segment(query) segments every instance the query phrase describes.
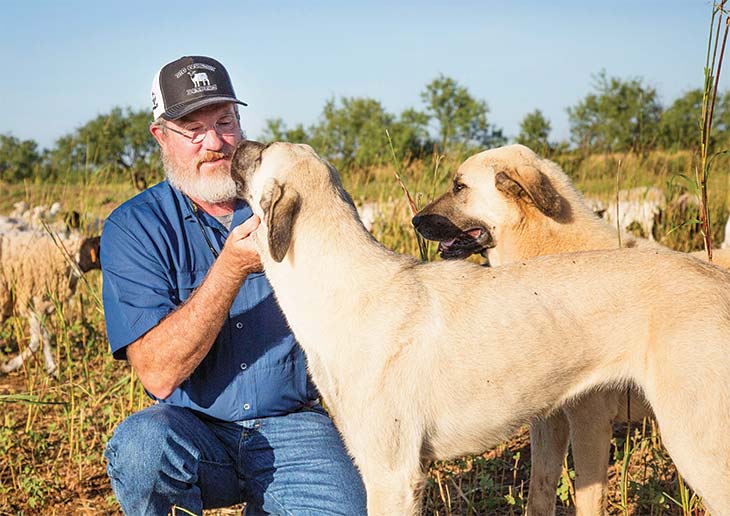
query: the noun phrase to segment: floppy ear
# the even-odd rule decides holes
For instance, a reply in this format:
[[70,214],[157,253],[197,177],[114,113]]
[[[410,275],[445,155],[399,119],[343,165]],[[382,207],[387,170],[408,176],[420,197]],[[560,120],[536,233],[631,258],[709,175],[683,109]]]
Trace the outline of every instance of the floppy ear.
[[265,215],[267,225],[269,250],[272,257],[276,262],[281,262],[286,254],[291,243],[293,227],[301,205],[301,197],[294,189],[281,184],[274,179],[269,183],[269,187],[265,190],[260,201],[260,205]]
[[497,173],[495,177],[495,187],[508,196],[524,200],[533,204],[543,213],[552,218],[558,218],[563,212],[564,200],[551,184],[548,178],[535,167],[528,165],[523,165],[509,171]]

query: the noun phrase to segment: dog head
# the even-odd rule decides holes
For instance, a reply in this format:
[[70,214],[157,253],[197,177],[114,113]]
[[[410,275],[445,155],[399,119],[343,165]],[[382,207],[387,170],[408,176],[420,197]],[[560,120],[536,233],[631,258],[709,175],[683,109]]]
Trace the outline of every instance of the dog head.
[[439,241],[439,251],[442,257],[448,259],[464,258],[472,254],[483,253],[498,245],[502,229],[519,225],[527,214],[536,211],[543,216],[558,220],[567,220],[570,216],[570,207],[564,198],[560,195],[543,169],[546,161],[541,159],[527,147],[520,145],[511,145],[482,152],[469,158],[460,166],[455,175],[452,189],[422,209],[412,220],[414,226],[424,238]]
[[[262,221],[265,236],[258,230],[253,234],[262,252],[268,252],[275,262],[281,262],[291,248],[294,238],[295,225],[303,206],[303,192],[307,192],[310,211],[316,208],[317,203],[325,204],[337,199],[345,201],[352,213],[356,213],[351,199],[342,187],[338,173],[329,163],[319,157],[309,145],[278,142],[267,145],[252,141],[241,141],[232,157],[231,174],[237,188],[237,195],[248,203],[252,210]],[[326,211],[330,206],[322,206]]]

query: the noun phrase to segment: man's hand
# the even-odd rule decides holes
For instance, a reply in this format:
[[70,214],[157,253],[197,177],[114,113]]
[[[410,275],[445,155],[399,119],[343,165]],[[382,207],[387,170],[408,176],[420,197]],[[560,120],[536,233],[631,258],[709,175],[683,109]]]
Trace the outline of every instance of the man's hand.
[[251,234],[259,225],[260,219],[254,215],[231,232],[220,254],[203,282],[187,301],[144,335],[127,347],[127,357],[147,390],[158,398],[165,399],[191,374],[208,353],[227,316],[233,301],[248,273],[262,270],[262,264]]
[[253,215],[239,226],[233,229],[227,239],[219,259],[225,263],[226,271],[235,277],[243,279],[247,275],[253,272],[257,272],[262,270],[261,260],[250,233],[256,230],[260,223],[258,216]]

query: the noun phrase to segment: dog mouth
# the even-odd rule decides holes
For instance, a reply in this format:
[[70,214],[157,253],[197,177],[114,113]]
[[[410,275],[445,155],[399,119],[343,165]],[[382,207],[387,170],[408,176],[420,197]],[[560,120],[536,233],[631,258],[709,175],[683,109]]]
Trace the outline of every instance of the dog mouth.
[[443,259],[460,259],[465,258],[473,254],[483,253],[487,249],[494,247],[495,243],[490,232],[486,228],[480,227],[476,227],[462,232],[453,238],[439,241],[438,252]]
[[492,233],[482,222],[474,219],[457,221],[446,215],[426,212],[427,208],[413,216],[412,223],[416,230],[426,239],[439,242],[438,251],[443,259],[462,259],[474,254],[483,254],[488,249],[496,246]]

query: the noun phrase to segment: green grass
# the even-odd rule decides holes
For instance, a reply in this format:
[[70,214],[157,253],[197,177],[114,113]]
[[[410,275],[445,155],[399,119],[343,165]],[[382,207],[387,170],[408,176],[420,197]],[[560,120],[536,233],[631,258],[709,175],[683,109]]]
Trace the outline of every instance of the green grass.
[[[105,443],[119,421],[150,403],[127,363],[112,360],[106,339],[103,317],[92,298],[100,293],[100,272],[91,271],[88,285],[80,284],[74,300],[49,318],[48,325],[57,342],[54,349],[59,367],[59,379],[50,378],[43,370],[42,360],[30,360],[21,371],[0,378],[0,514],[111,513],[119,511],[109,486],[102,455]],[[427,514],[522,514],[527,500],[530,451],[525,428],[516,437],[483,455],[432,466],[425,492]],[[618,429],[613,442],[614,458],[611,468],[610,514],[702,514],[697,501],[679,480],[657,432],[650,423],[634,424],[628,435],[625,428]],[[682,153],[670,155],[659,154],[641,158],[630,156],[596,156],[579,161],[572,158],[558,159],[584,192],[607,199],[614,195],[617,160],[621,159],[622,189],[638,185],[656,185],[668,192],[668,185],[678,185],[676,193],[688,188],[682,176],[691,177],[692,157]],[[389,248],[418,257],[419,251],[410,222],[411,212],[390,167],[348,173],[342,180],[356,200],[392,201],[387,217],[374,226],[375,237]],[[91,179],[84,184],[45,184],[3,185],[0,213],[7,213],[15,201],[24,199],[32,205],[62,201],[65,209],[75,209],[102,217],[135,192],[126,184],[113,184]],[[413,163],[399,172],[420,206],[447,189],[460,160],[446,158],[436,167],[430,163]],[[693,213],[670,213],[659,229],[663,243],[680,250],[702,249],[702,239],[695,224],[679,225]],[[722,226],[727,215],[727,173],[728,161],[717,160],[709,188],[716,242],[722,241]],[[8,358],[29,341],[24,322],[12,317],[0,329],[0,359]],[[560,514],[569,514],[573,503],[573,468],[569,459],[556,498]],[[432,259],[436,248],[431,243],[427,252]]]

